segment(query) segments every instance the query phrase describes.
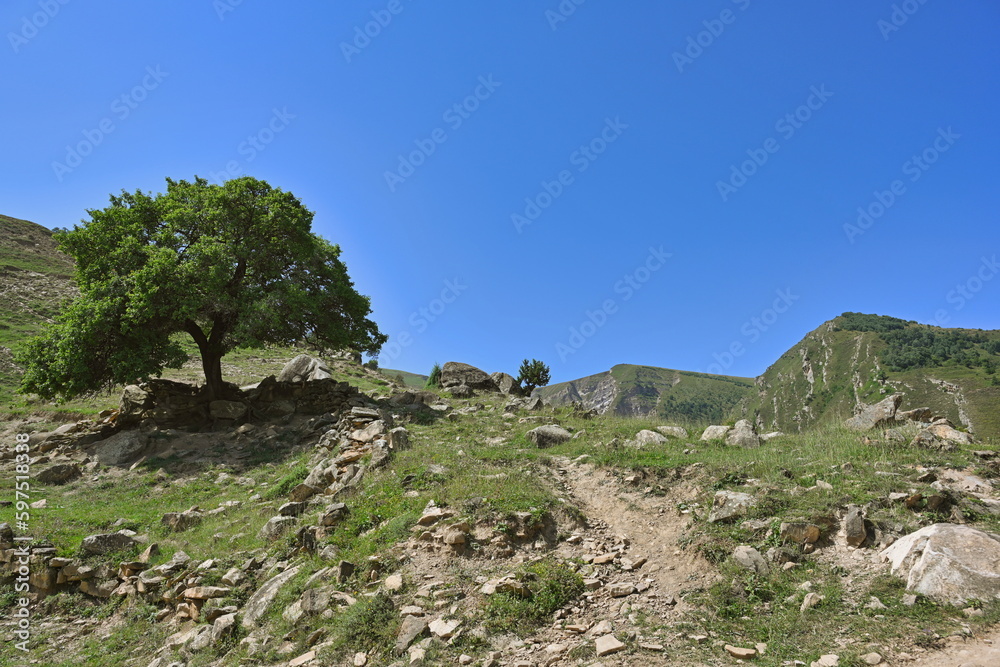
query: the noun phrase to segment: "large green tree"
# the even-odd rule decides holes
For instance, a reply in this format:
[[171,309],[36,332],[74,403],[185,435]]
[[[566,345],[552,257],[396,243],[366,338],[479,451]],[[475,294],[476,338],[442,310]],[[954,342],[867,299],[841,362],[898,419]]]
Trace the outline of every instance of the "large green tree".
[[69,397],[157,375],[165,368],[177,367],[187,359],[175,335],[187,332],[198,346],[210,396],[220,398],[229,393],[222,377],[221,359],[230,350],[271,344],[286,345],[301,341],[327,349],[351,348],[376,355],[386,339],[370,319],[370,299],[357,293],[340,258],[340,248],[311,232],[313,214],[294,196],[257,179],[243,176],[218,186],[198,177],[192,182],[167,180],[167,191],[154,196],[140,191],[111,196],[108,208],[88,211],[90,220],[57,235],[62,250],[74,258],[80,296],[39,336],[28,341],[17,356],[25,372],[20,390],[47,397]]

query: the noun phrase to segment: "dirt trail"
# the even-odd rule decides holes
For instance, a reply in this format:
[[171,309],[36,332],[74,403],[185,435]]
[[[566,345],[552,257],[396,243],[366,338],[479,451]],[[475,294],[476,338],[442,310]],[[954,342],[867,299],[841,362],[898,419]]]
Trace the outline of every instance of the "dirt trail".
[[[640,575],[654,581],[651,591],[659,595],[674,595],[678,604],[667,612],[660,606],[663,620],[677,620],[688,607],[679,594],[686,589],[710,585],[716,569],[691,549],[683,549],[681,540],[690,522],[689,516],[677,513],[676,503],[693,500],[699,491],[694,487],[674,486],[670,495],[662,497],[650,496],[639,491],[646,485],[640,479],[633,489],[623,485],[612,473],[584,462],[576,462],[564,457],[555,457],[555,462],[563,494],[583,511],[588,520],[589,532],[605,533],[627,540],[629,557],[645,556],[649,562],[638,571]],[[985,636],[936,651],[881,663],[887,667],[1000,667],[1000,629],[995,629]],[[672,659],[646,653],[629,656],[632,662],[615,660],[619,656],[609,656],[602,661],[606,665],[704,664],[679,658],[675,653]]]
[[613,475],[586,463],[576,463],[562,457],[556,459],[566,491],[591,522],[601,522],[607,525],[609,531],[628,540],[630,553],[648,558],[649,563],[642,568],[642,574],[654,580],[663,592],[677,596],[683,589],[707,583],[707,575],[714,570],[699,554],[682,548],[679,542],[689,524],[689,516],[678,514],[675,503],[688,498],[646,496],[641,493],[625,490]]
[[913,662],[905,663],[910,667],[997,667],[1000,663],[1000,630],[995,630],[989,634],[976,640],[954,646],[922,656]]

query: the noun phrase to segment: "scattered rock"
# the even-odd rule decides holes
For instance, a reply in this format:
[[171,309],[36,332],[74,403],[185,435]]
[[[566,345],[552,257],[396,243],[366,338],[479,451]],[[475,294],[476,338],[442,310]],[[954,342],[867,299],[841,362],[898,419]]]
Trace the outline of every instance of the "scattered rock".
[[848,505],[847,512],[844,521],[844,528],[847,544],[851,546],[861,546],[866,540],[868,535],[864,519],[861,508],[856,505]]
[[744,545],[736,547],[732,556],[735,562],[746,569],[760,575],[767,575],[770,571],[767,563],[761,554],[753,547]]
[[733,657],[739,659],[751,659],[756,657],[757,653],[756,649],[738,647],[726,644],[723,649]]
[[813,524],[802,522],[784,522],[780,524],[779,535],[785,543],[808,544],[812,544],[818,541],[822,532],[820,527]]
[[572,434],[561,426],[553,425],[544,425],[528,431],[526,435],[531,442],[540,448],[545,448],[568,441],[572,438]]
[[722,490],[716,492],[713,502],[713,507],[709,515],[708,521],[713,523],[727,521],[737,518],[746,514],[747,510],[755,505],[756,499],[750,494],[732,491]]
[[397,654],[403,654],[414,640],[428,631],[428,623],[424,618],[416,616],[405,616],[397,635],[395,646],[395,650]]
[[264,615],[274,600],[281,588],[285,584],[298,573],[299,567],[295,566],[271,578],[254,593],[243,608],[241,623],[244,628],[251,629],[256,625],[258,620]]
[[258,538],[267,541],[273,541],[277,539],[296,523],[296,518],[289,516],[275,516],[267,521],[258,533]]
[[619,652],[625,649],[626,645],[620,641],[612,634],[607,634],[596,638],[595,643],[596,654],[601,657]]

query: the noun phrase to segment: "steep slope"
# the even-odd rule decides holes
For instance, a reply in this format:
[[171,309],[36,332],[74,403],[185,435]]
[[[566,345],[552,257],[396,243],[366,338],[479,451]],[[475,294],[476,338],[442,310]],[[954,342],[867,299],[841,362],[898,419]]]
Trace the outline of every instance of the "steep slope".
[[623,416],[653,416],[672,421],[718,421],[727,418],[742,400],[751,398],[753,391],[753,379],[747,378],[721,376],[638,365],[620,364],[605,372],[583,378],[538,389],[535,393],[550,403],[557,406],[577,402],[602,414],[608,413]]
[[13,391],[17,384],[17,369],[11,356],[10,347],[36,332],[41,325],[53,318],[64,302],[75,294],[72,278],[73,260],[59,251],[51,231],[32,222],[0,215],[0,404],[6,405],[13,396]]
[[744,414],[755,415],[764,427],[790,431],[801,431],[814,425],[849,418],[860,403],[873,403],[894,392],[905,393],[903,408],[928,407],[980,436],[1000,435],[1000,382],[995,371],[1000,365],[1000,331],[945,329],[889,317],[846,313],[818,327],[787,352],[757,379],[757,395],[745,404]]

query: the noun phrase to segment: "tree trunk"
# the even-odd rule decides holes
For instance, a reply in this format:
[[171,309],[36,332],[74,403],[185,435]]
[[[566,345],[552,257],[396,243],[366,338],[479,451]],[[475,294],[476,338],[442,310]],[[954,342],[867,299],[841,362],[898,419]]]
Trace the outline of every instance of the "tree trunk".
[[225,398],[224,385],[222,377],[221,365],[222,351],[218,343],[210,339],[194,321],[188,320],[185,324],[185,329],[192,337],[198,346],[202,362],[202,366],[209,400],[216,400]]
[[224,385],[222,377],[221,362],[222,355],[220,351],[213,349],[201,349],[202,365],[210,400],[216,400],[225,398],[224,393]]

